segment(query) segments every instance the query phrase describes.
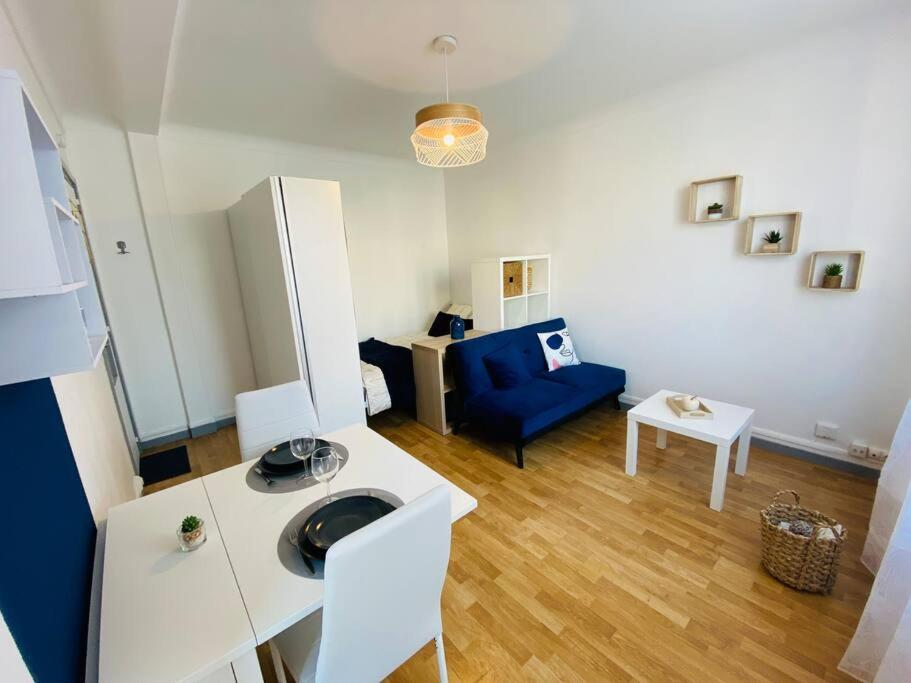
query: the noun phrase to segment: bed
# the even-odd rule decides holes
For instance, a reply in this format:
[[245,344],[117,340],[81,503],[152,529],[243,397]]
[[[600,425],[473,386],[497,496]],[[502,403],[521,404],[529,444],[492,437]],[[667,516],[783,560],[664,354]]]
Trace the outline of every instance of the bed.
[[433,339],[448,333],[448,324],[453,315],[459,315],[466,320],[466,329],[472,329],[471,307],[467,305],[453,305],[438,313],[429,330],[380,340],[372,338],[359,343],[359,350],[366,412],[371,416],[392,408],[406,412],[411,416],[415,416],[415,389],[411,347],[412,343]]

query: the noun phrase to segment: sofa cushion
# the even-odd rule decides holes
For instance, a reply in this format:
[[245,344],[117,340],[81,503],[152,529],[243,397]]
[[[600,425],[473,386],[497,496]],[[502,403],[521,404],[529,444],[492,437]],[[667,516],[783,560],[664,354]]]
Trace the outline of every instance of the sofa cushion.
[[507,389],[517,387],[531,380],[532,376],[528,371],[522,357],[521,353],[515,345],[511,343],[501,348],[484,356],[483,361],[490,375],[495,387],[499,389]]
[[560,330],[566,327],[562,318],[525,326],[521,328],[501,331],[458,342],[447,347],[447,358],[452,360],[457,387],[463,401],[495,388],[483,359],[486,355],[511,343],[515,345],[521,356],[529,373],[533,376],[545,371],[547,367],[537,334],[541,332],[550,332]]
[[581,361],[575,351],[568,329],[566,328],[558,331],[538,333],[539,339],[547,368],[552,371],[566,366],[579,365]]
[[603,388],[611,393],[625,386],[626,379],[624,370],[591,363],[583,362],[577,365],[567,366],[556,370],[543,372],[538,376],[543,379],[582,389],[596,388]]

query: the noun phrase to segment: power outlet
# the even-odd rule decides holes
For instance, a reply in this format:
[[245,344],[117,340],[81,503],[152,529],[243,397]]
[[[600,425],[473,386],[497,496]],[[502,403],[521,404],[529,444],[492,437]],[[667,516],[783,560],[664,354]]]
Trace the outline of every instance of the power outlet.
[[860,441],[852,441],[849,447],[849,453],[852,457],[859,458],[867,458],[869,451],[868,445]]
[[868,450],[868,457],[873,460],[880,462],[884,462],[888,456],[888,450],[879,448],[869,447]]
[[837,440],[839,427],[837,424],[821,421],[816,423],[815,428],[815,436],[821,438],[832,440]]

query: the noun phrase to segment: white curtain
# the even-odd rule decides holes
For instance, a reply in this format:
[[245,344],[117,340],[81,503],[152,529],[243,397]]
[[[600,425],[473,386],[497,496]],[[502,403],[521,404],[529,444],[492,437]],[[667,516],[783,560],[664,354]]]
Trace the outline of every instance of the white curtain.
[[886,683],[911,681],[911,401],[909,401],[895,435],[888,459],[881,472],[862,561],[876,576],[871,592],[854,636],[838,668],[861,680]]

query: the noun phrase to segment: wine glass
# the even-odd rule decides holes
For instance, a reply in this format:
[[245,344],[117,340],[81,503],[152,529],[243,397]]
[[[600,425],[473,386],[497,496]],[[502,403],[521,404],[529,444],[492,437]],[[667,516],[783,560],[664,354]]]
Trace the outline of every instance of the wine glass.
[[316,450],[313,454],[311,460],[311,464],[313,476],[319,481],[325,483],[327,488],[327,502],[332,500],[331,495],[330,482],[338,472],[340,465],[339,455],[334,447],[328,446]]
[[[306,463],[307,459],[311,457],[316,444],[316,437],[314,431],[308,428],[299,428],[291,431],[289,442],[291,453],[293,457]],[[299,479],[306,475],[306,466],[304,472]]]

